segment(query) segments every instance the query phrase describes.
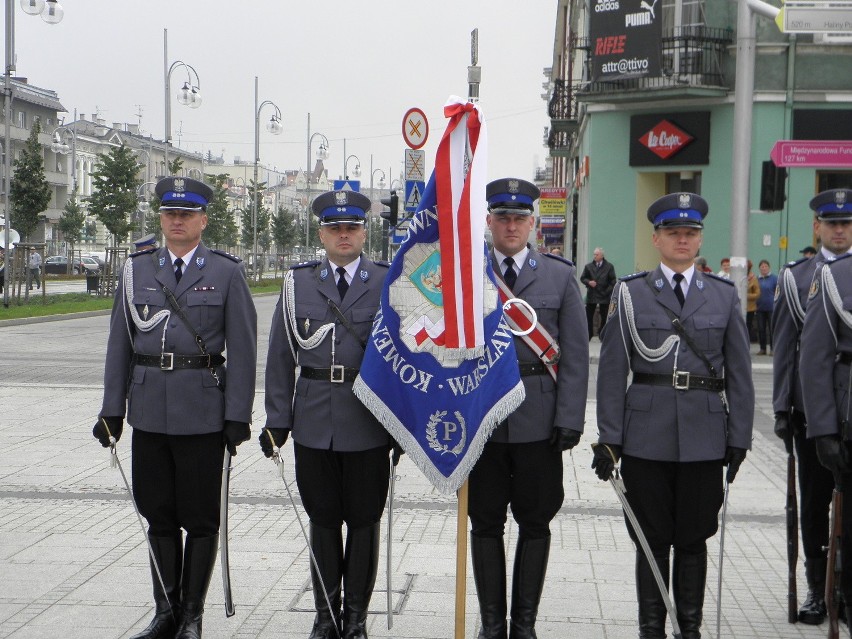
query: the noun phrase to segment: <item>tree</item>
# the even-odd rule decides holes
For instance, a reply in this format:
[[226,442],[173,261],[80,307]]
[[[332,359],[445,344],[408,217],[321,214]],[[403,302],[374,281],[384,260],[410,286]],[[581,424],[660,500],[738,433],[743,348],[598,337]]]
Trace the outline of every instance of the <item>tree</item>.
[[[75,246],[82,238],[86,221],[86,214],[84,209],[80,205],[75,191],[65,205],[63,214],[58,223],[58,229],[63,235],[65,241],[69,243],[71,248],[71,255],[73,256]],[[69,266],[73,261],[69,260]]]
[[[270,220],[270,214],[269,210],[262,206],[262,194],[266,186],[266,182],[256,183],[252,181],[249,186],[250,197],[254,200],[257,212],[257,237],[259,250],[267,251],[270,244],[269,234]],[[243,246],[247,248],[248,253],[254,252],[254,227],[251,206],[250,206],[242,211],[242,224],[241,241]]]
[[219,247],[225,244],[228,236],[229,224],[233,225],[233,216],[228,209],[227,189],[225,185],[228,178],[228,174],[206,175],[208,184],[213,188],[213,194],[207,208],[208,223],[202,235],[203,241],[209,246]]
[[277,215],[273,216],[271,230],[271,234],[279,252],[285,252],[290,250],[294,245],[298,243],[298,232],[297,223],[294,215],[287,209],[283,207],[279,207]]
[[38,140],[38,135],[41,129],[39,121],[36,119],[19,158],[14,161],[14,174],[11,179],[10,192],[13,208],[13,217],[12,221],[16,229],[27,239],[37,228],[39,214],[46,210],[51,198],[51,189],[45,177],[43,154],[43,149]]
[[129,148],[123,145],[112,148],[109,153],[98,154],[98,166],[91,174],[93,192],[89,199],[89,209],[113,236],[113,246],[117,246],[126,240],[133,227],[132,216],[137,206],[137,190],[141,183],[136,175],[138,167],[135,156]]
[[168,167],[169,175],[178,175],[183,167],[183,161],[181,157],[177,157],[168,163]]

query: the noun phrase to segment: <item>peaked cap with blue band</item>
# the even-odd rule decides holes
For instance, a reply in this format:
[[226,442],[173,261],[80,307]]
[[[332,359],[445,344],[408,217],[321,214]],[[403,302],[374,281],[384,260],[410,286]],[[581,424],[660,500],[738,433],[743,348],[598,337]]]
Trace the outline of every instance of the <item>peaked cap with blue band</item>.
[[343,223],[358,224],[365,224],[366,216],[372,204],[369,198],[359,192],[348,190],[339,190],[324,193],[316,198],[312,204],[312,211],[319,219],[320,226],[325,226]]
[[706,200],[697,194],[686,192],[678,192],[661,197],[651,204],[647,211],[647,216],[655,229],[660,228],[683,227],[703,229],[703,221],[708,213],[709,208]]
[[486,187],[486,197],[488,204],[488,212],[493,213],[510,213],[520,215],[531,215],[534,207],[533,202],[540,197],[540,190],[533,184],[525,180],[514,178],[503,178],[490,182]]
[[164,178],[157,182],[154,193],[161,199],[160,211],[167,210],[205,211],[208,204],[213,195],[213,189],[202,182],[191,178],[171,176]]
[[814,210],[817,218],[821,221],[847,221],[852,220],[852,189],[839,188],[823,191],[816,195],[810,202],[810,208]]
[[151,233],[137,239],[133,241],[134,246],[136,251],[145,250],[156,246],[157,240],[155,234]]

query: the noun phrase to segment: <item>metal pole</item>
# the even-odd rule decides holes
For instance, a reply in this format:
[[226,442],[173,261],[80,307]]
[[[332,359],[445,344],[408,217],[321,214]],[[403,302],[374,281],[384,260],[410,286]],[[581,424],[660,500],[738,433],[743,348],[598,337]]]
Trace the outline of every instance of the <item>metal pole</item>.
[[169,69],[167,47],[167,29],[164,29],[164,74],[165,96],[165,124],[164,147],[164,159],[165,163],[164,176],[170,175],[168,154],[168,150],[171,133],[171,123],[170,102]]
[[257,196],[258,174],[259,150],[259,118],[258,77],[255,75],[255,120],[254,161],[254,179],[252,199],[253,249],[253,279],[258,282],[258,275],[259,267],[258,263],[257,228]]
[[738,4],[737,23],[737,49],[733,135],[733,148],[731,184],[731,237],[730,241],[731,279],[737,288],[743,315],[746,311],[748,232],[750,173],[755,57],[756,19],[746,0],[740,0]]
[[306,254],[309,244],[309,236],[310,204],[311,180],[310,153],[311,140],[310,127],[310,112],[307,115],[307,127],[306,174],[307,193],[305,215],[305,230],[306,234],[305,247],[305,252]]
[[[76,158],[76,132],[77,110],[75,107],[74,112],[74,121],[71,128],[72,134],[72,167],[71,171],[72,183],[72,193],[76,199],[77,183]],[[150,179],[146,173],[146,180]]]
[[4,175],[3,179],[5,206],[4,237],[4,282],[3,299],[4,307],[9,307],[9,289],[11,285],[10,256],[10,230],[12,221],[10,192],[11,180],[11,110],[12,92],[11,75],[15,68],[14,45],[14,6],[12,0],[5,0],[5,32],[6,64],[4,82],[4,153]]

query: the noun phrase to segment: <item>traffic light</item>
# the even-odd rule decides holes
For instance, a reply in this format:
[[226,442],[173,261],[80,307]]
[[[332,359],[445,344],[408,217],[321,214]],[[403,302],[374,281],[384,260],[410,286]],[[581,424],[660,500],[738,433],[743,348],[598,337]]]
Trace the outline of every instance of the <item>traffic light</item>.
[[399,197],[395,191],[393,191],[388,198],[381,198],[381,202],[383,205],[388,206],[390,210],[385,210],[380,213],[381,217],[388,220],[389,226],[394,227],[398,224],[398,219]]
[[767,211],[775,211],[783,209],[785,200],[785,184],[787,176],[787,169],[782,167],[777,167],[771,160],[762,162],[762,168],[760,198],[760,210]]

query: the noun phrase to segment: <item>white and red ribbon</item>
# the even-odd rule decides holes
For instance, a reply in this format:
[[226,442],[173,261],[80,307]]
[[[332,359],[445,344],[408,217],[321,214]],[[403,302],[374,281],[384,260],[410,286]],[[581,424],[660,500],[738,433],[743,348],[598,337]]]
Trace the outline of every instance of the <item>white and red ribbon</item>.
[[446,349],[457,349],[460,359],[480,355],[484,350],[483,295],[485,263],[483,253],[486,218],[486,178],[487,134],[485,124],[477,105],[452,95],[444,107],[444,115],[450,119],[437,150],[435,170],[436,192],[443,286],[442,290],[445,328],[444,345]]

